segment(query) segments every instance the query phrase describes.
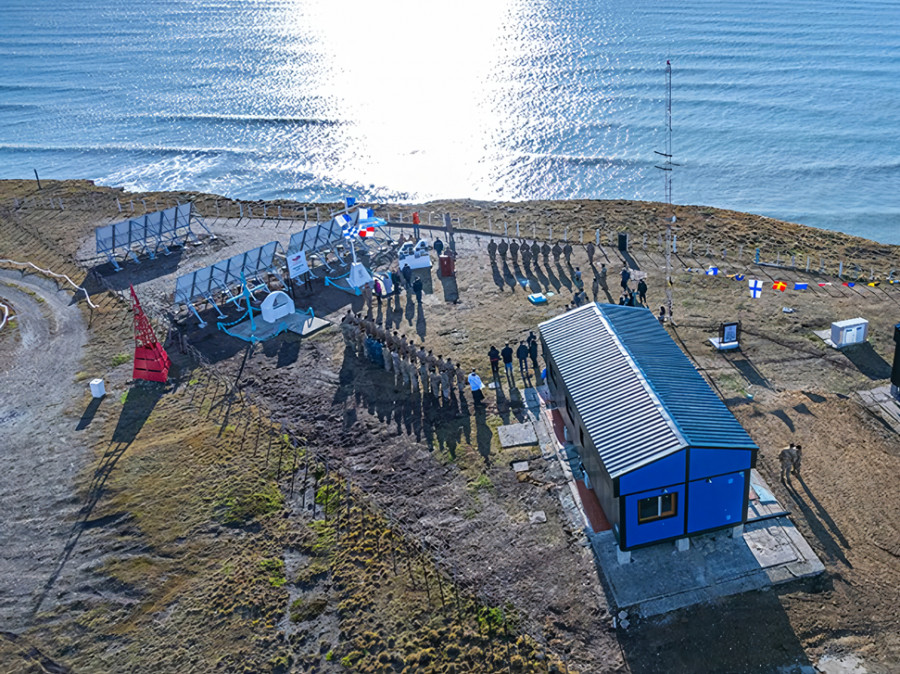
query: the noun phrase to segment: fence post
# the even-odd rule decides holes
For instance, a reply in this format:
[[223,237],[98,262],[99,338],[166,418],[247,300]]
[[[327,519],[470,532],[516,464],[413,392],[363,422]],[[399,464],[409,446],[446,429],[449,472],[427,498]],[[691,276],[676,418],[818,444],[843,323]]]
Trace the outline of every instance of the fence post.
[[759,265],[760,259],[760,249],[756,247],[755,252],[755,264]]
[[595,233],[595,243],[598,247],[600,244],[600,230],[596,228]]
[[742,243],[739,247],[738,260],[739,261],[741,260],[742,256],[743,249],[743,245]]
[[819,273],[823,273],[825,272],[824,259],[823,257],[820,257],[820,262]]
[[677,234],[673,234],[672,241],[672,252],[676,254],[677,254]]
[[252,204],[248,204],[248,217],[251,218],[253,217],[252,208]]
[[779,251],[776,255],[776,265],[780,265],[780,253]]
[[808,273],[810,269],[810,257],[808,254],[807,258],[806,267],[806,272]]
[[490,215],[488,215],[488,221],[489,233],[493,234],[492,224],[492,220]]
[[533,222],[532,233],[532,239],[536,239],[536,222]]
[[840,261],[839,264],[838,278],[842,278],[843,272],[843,261]]
[[584,242],[584,230],[582,229],[579,230],[580,238],[580,243],[583,244]]
[[239,217],[242,218],[243,218],[243,210],[242,203],[238,202],[239,210]]
[[319,208],[320,207],[316,206],[316,221],[317,223],[320,221],[320,217]]
[[689,255],[693,256],[693,240],[691,240],[689,244]]
[[642,249],[646,251],[647,243],[647,235],[645,231],[643,234],[642,247]]
[[553,225],[552,222],[549,226],[549,241],[553,241]]
[[725,261],[727,257],[727,247],[724,247],[722,250],[722,260]]
[[131,200],[130,203],[130,208],[132,213],[134,213],[135,209],[133,200]]
[[519,238],[520,238],[520,227],[518,219],[516,222],[516,237]]
[[508,223],[504,223],[504,237],[508,238]]
[[568,225],[566,225],[564,229],[564,241],[568,241]]
[[264,219],[267,218],[267,206],[264,202],[263,207],[263,217]]
[[[120,202],[118,198],[116,198],[116,203],[118,210],[118,212],[122,213],[122,207]],[[18,206],[18,203],[15,204]]]
[[308,220],[307,206],[305,204],[303,209],[304,221],[304,225]]
[[791,258],[791,265],[792,267],[796,267],[795,256],[796,255],[792,255]]
[[707,242],[706,247],[705,257],[709,258],[710,256],[710,244],[711,243]]

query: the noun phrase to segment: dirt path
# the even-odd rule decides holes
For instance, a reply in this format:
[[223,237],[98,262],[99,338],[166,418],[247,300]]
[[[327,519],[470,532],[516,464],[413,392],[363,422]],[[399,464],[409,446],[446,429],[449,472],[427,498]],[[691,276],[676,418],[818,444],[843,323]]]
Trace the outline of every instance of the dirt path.
[[75,491],[75,479],[90,457],[75,430],[77,424],[65,415],[66,409],[84,393],[75,379],[88,333],[80,309],[71,302],[71,295],[43,278],[0,269],[0,297],[15,303],[21,338],[0,378],[0,452],[4,467],[0,474],[0,540],[4,551],[0,559],[0,625],[13,632],[26,627],[40,605],[44,609],[71,577],[67,569],[61,574],[71,538],[73,523],[81,506]]

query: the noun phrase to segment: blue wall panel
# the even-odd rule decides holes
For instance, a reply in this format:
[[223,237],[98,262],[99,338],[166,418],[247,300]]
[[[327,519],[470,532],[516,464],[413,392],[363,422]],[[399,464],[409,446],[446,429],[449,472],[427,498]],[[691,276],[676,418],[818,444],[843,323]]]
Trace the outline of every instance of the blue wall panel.
[[682,483],[686,482],[686,452],[683,450],[644,466],[624,475],[619,478],[619,494],[622,495],[644,491],[649,489]]
[[638,503],[640,499],[659,495],[664,492],[661,488],[623,497],[625,501],[625,549],[659,540],[663,540],[685,534],[684,524],[685,486],[684,484],[668,489],[668,493],[678,493],[676,516],[641,524],[638,523]]
[[689,482],[689,498],[687,520],[687,532],[692,533],[728,525],[736,525],[743,521],[744,496],[746,491],[745,473],[739,472],[722,476]]
[[752,453],[748,450],[704,449],[691,448],[690,452],[689,479],[695,479],[747,469],[751,468]]

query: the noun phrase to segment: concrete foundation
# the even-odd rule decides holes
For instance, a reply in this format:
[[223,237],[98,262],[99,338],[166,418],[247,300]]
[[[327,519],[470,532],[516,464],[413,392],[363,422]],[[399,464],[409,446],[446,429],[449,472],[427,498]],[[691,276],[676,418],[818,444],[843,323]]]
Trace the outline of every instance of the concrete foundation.
[[616,543],[616,548],[617,560],[618,564],[623,565],[631,563],[631,551],[622,551]]
[[675,544],[676,550],[680,552],[687,552],[690,548],[690,539],[686,537],[684,538],[676,539]]

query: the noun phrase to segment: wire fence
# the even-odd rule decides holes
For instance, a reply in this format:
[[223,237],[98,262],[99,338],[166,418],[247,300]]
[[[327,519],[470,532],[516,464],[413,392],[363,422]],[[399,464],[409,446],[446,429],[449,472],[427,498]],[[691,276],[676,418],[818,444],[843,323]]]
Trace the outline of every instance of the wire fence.
[[[874,281],[894,278],[900,268],[900,247],[852,238],[842,242],[834,240],[835,234],[806,228],[808,242],[791,241],[792,234],[780,240],[768,235],[757,240],[746,233],[731,233],[724,225],[716,236],[691,232],[692,226],[682,223],[673,235],[672,252],[676,255],[725,263],[762,265],[847,279]],[[419,215],[420,227],[433,230],[443,228],[447,218],[457,231],[509,239],[568,243],[572,245],[618,246],[619,236],[628,234],[631,249],[665,251],[665,231],[651,208],[636,222],[633,214],[614,209],[601,217],[596,226],[568,224],[560,218],[524,208],[520,218],[511,217],[504,211],[515,210],[498,205],[465,212],[444,212],[410,206],[372,206],[377,216],[385,219],[391,227],[413,228],[413,214]],[[287,201],[273,202],[232,200],[186,193],[133,197],[110,191],[87,193],[72,197],[39,195],[7,200],[4,205],[12,213],[31,210],[96,212],[112,219],[123,219],[168,208],[191,199],[201,217],[237,220],[247,227],[267,226],[264,221],[290,221],[292,226],[303,227],[328,220],[340,204],[318,204]],[[756,221],[778,227],[782,223],[759,216],[750,216]],[[43,237],[39,227],[31,224],[35,236]],[[715,211],[701,211],[700,216],[711,216]]]

